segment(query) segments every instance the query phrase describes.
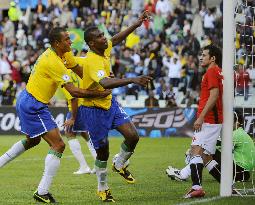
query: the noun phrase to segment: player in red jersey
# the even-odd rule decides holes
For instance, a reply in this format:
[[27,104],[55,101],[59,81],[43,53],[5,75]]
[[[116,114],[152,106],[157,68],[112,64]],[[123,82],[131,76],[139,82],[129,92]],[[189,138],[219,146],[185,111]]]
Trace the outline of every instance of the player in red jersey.
[[[183,197],[188,198],[203,197],[205,193],[202,188],[202,179],[203,161],[203,157],[209,157],[215,153],[216,147],[216,143],[221,131],[223,119],[222,109],[223,109],[222,103],[223,85],[222,83],[223,79],[221,67],[222,55],[221,51],[217,46],[209,45],[203,48],[202,53],[200,60],[201,66],[205,68],[206,72],[202,78],[201,87],[200,97],[197,114],[197,118],[194,124],[194,134],[191,145],[191,161],[190,159],[191,178],[193,183],[191,190]],[[215,160],[210,160],[206,166],[216,166]]]

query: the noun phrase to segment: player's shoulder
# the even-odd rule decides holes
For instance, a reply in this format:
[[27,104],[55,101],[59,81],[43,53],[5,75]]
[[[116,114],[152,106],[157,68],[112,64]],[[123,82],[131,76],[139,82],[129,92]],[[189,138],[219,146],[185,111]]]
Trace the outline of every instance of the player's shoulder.
[[46,64],[52,64],[50,63],[56,64],[57,62],[61,62],[58,57],[54,50],[50,48],[49,48],[43,52],[40,56],[39,59],[40,61],[44,61],[48,63]]
[[47,48],[49,49],[46,49],[42,55],[46,57],[52,58],[56,58],[57,56],[56,52],[51,48]]
[[76,55],[75,59],[78,64],[84,64],[86,62],[87,56],[77,57]]
[[90,67],[99,67],[97,66],[103,63],[102,61],[102,58],[98,55],[94,53],[89,51],[86,56],[86,65]]
[[214,74],[218,75],[222,75],[222,69],[220,67],[216,66],[211,66],[213,67],[208,68],[206,72],[208,75],[214,75],[212,74],[216,75]]
[[210,68],[215,71],[221,71],[222,69],[217,65],[213,66]]
[[49,48],[42,53],[41,54],[38,58],[38,61],[42,61],[47,59],[52,56],[51,51],[49,49]]

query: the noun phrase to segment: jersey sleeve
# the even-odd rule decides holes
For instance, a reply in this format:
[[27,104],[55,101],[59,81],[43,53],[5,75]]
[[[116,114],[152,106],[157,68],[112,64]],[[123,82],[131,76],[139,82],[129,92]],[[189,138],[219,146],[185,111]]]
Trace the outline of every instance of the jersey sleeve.
[[208,76],[208,88],[209,90],[213,88],[220,88],[220,84],[222,83],[222,76],[220,72],[214,69],[209,69],[207,74]]
[[112,48],[112,44],[111,40],[108,40],[108,47],[105,51],[104,54],[106,57],[110,57]]
[[69,74],[67,69],[61,61],[57,60],[53,62],[51,62],[49,72],[51,78],[58,83],[59,86],[62,86],[67,83],[71,82],[71,78]]
[[107,74],[104,68],[103,64],[97,63],[90,63],[88,66],[89,75],[92,80],[97,83],[99,83],[101,79],[105,78],[106,76],[107,78]]

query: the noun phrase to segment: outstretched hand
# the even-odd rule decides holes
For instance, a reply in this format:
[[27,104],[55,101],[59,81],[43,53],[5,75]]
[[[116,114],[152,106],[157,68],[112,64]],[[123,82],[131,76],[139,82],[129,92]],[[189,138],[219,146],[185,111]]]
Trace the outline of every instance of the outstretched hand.
[[144,87],[146,87],[151,80],[153,80],[153,78],[149,76],[140,76],[138,77],[137,77],[133,79],[133,83],[140,85]]
[[151,13],[147,10],[145,10],[140,17],[139,17],[137,22],[138,26],[141,26],[144,21],[148,21],[151,17]]
[[63,125],[66,131],[66,132],[70,133],[72,130],[72,126],[74,125],[75,119],[71,118],[70,119],[65,121]]

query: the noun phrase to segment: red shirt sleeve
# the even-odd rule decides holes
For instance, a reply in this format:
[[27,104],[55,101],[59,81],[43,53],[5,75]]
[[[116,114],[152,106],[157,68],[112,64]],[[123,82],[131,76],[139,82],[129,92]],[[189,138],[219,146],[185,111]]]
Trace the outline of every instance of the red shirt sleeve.
[[221,75],[219,70],[214,68],[210,68],[207,72],[208,82],[208,88],[209,90],[213,88],[220,88],[221,79],[222,79]]

